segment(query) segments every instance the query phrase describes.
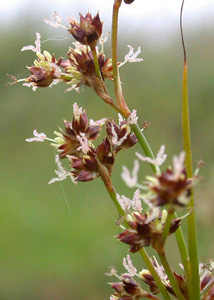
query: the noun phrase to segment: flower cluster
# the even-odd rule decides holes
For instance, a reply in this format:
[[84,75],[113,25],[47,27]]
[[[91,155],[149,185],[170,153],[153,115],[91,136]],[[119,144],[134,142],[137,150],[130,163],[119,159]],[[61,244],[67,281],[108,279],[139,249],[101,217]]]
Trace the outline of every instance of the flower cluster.
[[[50,140],[53,142],[50,144],[56,148],[60,159],[66,158],[69,160],[71,167],[70,173],[75,180],[76,181],[90,181],[100,176],[101,176],[103,180],[104,173],[110,177],[112,172],[115,159],[115,157],[120,150],[125,150],[133,146],[137,141],[135,135],[130,132],[130,128],[128,124],[125,120],[118,125],[112,120],[103,119],[96,121],[88,120],[86,112],[75,103],[73,106],[73,118],[71,122],[67,121],[64,121],[65,129],[60,132],[55,132],[56,137],[54,140],[48,139],[44,133],[40,134],[35,130],[34,133],[34,138],[27,139],[28,142]],[[106,136],[101,143],[96,147],[92,142],[98,138],[100,130],[105,123],[106,125]],[[62,172],[62,166],[58,164],[58,168],[60,172],[59,181],[68,176],[68,172]],[[55,179],[54,182],[58,180]]]
[[[201,296],[202,294],[201,300],[210,300],[214,299],[214,278],[212,274],[211,273],[213,269],[213,263],[209,263],[211,264],[200,264],[200,282]],[[168,292],[174,296],[175,296],[175,293],[167,276],[162,265],[159,264],[155,257],[152,260],[153,265],[157,273]],[[139,271],[139,276],[149,287],[150,291],[154,294],[160,293],[159,292],[159,291],[156,283],[153,277],[149,271],[145,269],[143,269],[140,273]],[[174,271],[173,272],[174,276],[182,294],[184,298],[184,299],[188,299],[188,292],[186,279],[184,275],[181,275]],[[181,264],[180,266],[183,271],[183,267]]]
[[[165,209],[162,213],[158,208],[154,208],[151,212],[144,213],[140,212],[133,212],[126,217],[126,220],[130,228],[125,229],[125,231],[117,235],[118,240],[129,245],[130,245],[130,252],[134,253],[138,251],[143,247],[149,246],[151,245],[154,249],[158,250],[160,246],[160,243],[167,215],[167,211]],[[175,218],[171,223],[169,233],[170,234],[174,233],[181,224],[181,218]]]
[[168,204],[172,206],[178,206],[183,207],[187,205],[191,196],[191,189],[193,185],[197,178],[188,178],[186,170],[184,166],[185,153],[183,151],[177,158],[176,155],[173,159],[173,168],[169,167],[166,171],[152,177],[147,177],[147,183],[149,193],[148,197],[151,202],[156,206],[162,206]]
[[114,275],[121,281],[117,282],[110,283],[111,286],[115,291],[111,297],[110,296],[110,300],[138,300],[142,298],[155,299],[159,299],[152,294],[145,291],[141,288],[140,283],[136,281],[133,277],[137,276],[139,277],[137,270],[133,265],[129,255],[127,255],[127,260],[125,257],[123,260],[123,265],[128,272],[123,274],[122,273],[119,277],[115,268],[111,268],[111,272],[105,275],[110,276]]
[[[88,12],[85,17],[81,13],[79,23],[74,17],[68,18],[69,26],[65,26],[61,24],[62,17],[56,13],[53,15],[53,21],[45,19],[44,22],[54,27],[62,27],[68,31],[73,37],[77,41],[73,43],[74,47],[69,48],[67,59],[61,58],[57,61],[54,55],[51,55],[46,49],[42,54],[41,49],[40,34],[36,33],[37,39],[36,37],[35,46],[32,45],[23,47],[21,51],[30,50],[36,53],[37,58],[32,66],[27,67],[31,74],[28,78],[18,79],[14,76],[7,74],[14,81],[7,84],[11,85],[18,82],[24,82],[23,85],[28,87],[32,87],[35,92],[37,87],[49,87],[60,82],[64,82],[69,86],[66,91],[70,91],[74,89],[78,91],[80,86],[89,86],[96,92],[99,97],[112,106],[114,102],[110,96],[105,86],[104,80],[107,79],[113,80],[113,70],[111,58],[105,56],[103,44],[107,40],[107,36],[102,33],[103,22],[100,21],[99,13],[94,17]],[[129,45],[130,52],[125,57],[124,62],[118,64],[122,66],[127,62],[135,62],[142,61],[142,58],[137,58],[141,51],[140,46],[135,53],[133,47]],[[98,76],[95,66],[96,62],[97,62],[100,74],[100,76]]]

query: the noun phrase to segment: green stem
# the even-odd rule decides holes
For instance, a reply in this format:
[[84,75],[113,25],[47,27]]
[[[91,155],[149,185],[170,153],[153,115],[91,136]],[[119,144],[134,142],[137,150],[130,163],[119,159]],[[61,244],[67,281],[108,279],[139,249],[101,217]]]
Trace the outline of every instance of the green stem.
[[118,26],[118,19],[119,9],[121,5],[122,0],[115,0],[114,3],[113,9],[112,24],[112,62],[114,81],[114,85],[117,103],[119,107],[123,113],[123,115],[127,118],[130,113],[130,111],[125,102],[122,89],[119,72],[118,66],[117,49]]
[[[183,14],[184,0],[182,2],[180,14],[180,25],[182,44],[184,55],[184,67],[183,71],[182,94],[182,124],[183,144],[184,150],[186,153],[186,158],[185,163],[188,177],[191,178],[193,174],[192,167],[192,159],[191,142],[190,123],[189,110],[188,87],[187,60],[185,44],[183,32],[182,20]],[[190,267],[191,281],[190,300],[200,300],[200,280],[199,271],[198,252],[197,239],[196,224],[196,220],[194,206],[194,193],[192,189],[192,196],[189,203],[189,208],[191,209],[192,213],[188,216],[187,220],[188,224],[188,243],[189,249]]]
[[[198,251],[197,242],[196,221],[194,205],[194,192],[192,188],[192,195],[190,201],[188,205],[192,212],[187,218],[188,226],[188,241],[190,262],[191,278],[192,285],[191,294],[191,299],[200,300],[200,281],[199,274]],[[190,130],[189,111],[188,90],[187,69],[187,65],[185,60],[184,66],[183,77],[182,110],[182,124],[183,140],[183,144],[184,150],[186,154],[186,158],[185,162],[187,173],[187,175],[190,179],[193,175],[192,168],[192,160],[191,143]]]
[[160,252],[162,253],[158,255],[160,256],[159,257],[166,273],[170,282],[174,292],[178,300],[184,300],[184,297],[181,292],[177,282],[173,273],[170,267],[165,254],[165,253]]
[[[111,179],[106,168],[102,166],[99,162],[99,160],[97,160],[98,164],[98,167],[101,178],[104,183],[106,188],[118,211],[121,216],[124,216],[125,214],[119,203],[117,199],[115,190],[111,181]],[[140,253],[144,260],[148,269],[154,278],[156,282],[158,287],[162,294],[165,300],[170,300],[168,293],[160,278],[159,277],[152,264],[145,249],[141,248]],[[126,228],[130,227],[129,226],[126,220],[124,220]]]
[[[113,9],[112,28],[112,61],[114,80],[115,93],[116,95],[118,105],[122,112],[123,116],[127,118],[130,113],[130,111],[127,106],[124,99],[120,79],[118,67],[117,50],[118,23],[118,16],[119,10],[122,0],[115,0]],[[132,128],[145,154],[153,159],[154,157],[153,153],[144,135],[137,124],[133,124]],[[188,256],[185,243],[182,232],[181,228],[178,228],[176,235],[177,241],[184,266],[186,273],[188,269],[187,267]],[[155,174],[160,174],[160,167],[150,164],[152,169]]]
[[[153,153],[147,140],[140,128],[138,124],[133,124],[132,127],[132,129],[136,136],[140,145],[144,152],[146,156],[147,156],[153,159],[155,158]],[[150,164],[150,165],[152,169],[155,174],[160,174],[160,168],[157,166],[153,164]]]
[[164,299],[169,300],[170,298],[170,297],[166,289],[161,280],[161,279],[157,273],[148,255],[144,248],[141,248],[139,251],[140,254],[146,264],[149,271],[153,277],[160,291],[164,298]]
[[171,224],[174,214],[174,209],[172,208],[170,208],[168,212],[168,213],[165,223],[164,228],[160,242],[160,247],[159,251],[161,251],[161,249],[164,249],[165,244],[167,237],[168,237]]
[[[184,268],[185,274],[188,290],[188,295],[190,295],[191,285],[190,268],[190,266],[188,252],[186,245],[181,227],[179,227],[176,231],[175,233],[176,239],[180,254],[182,262]],[[175,213],[174,212],[173,218],[177,219],[177,214]]]
[[101,75],[100,68],[97,55],[96,49],[95,47],[91,47],[91,50],[93,57],[94,64],[97,77],[102,80],[103,80]]

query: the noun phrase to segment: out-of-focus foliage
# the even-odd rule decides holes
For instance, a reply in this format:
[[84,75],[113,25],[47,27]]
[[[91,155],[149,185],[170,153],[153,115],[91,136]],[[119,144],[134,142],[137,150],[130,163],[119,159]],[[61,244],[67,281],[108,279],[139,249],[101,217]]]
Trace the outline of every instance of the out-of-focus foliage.
[[[87,87],[82,94],[64,92],[66,87],[58,85],[51,88],[39,89],[35,92],[20,85],[3,87],[8,80],[4,74],[9,73],[23,77],[27,76],[25,65],[30,65],[35,57],[31,51],[20,53],[21,46],[31,44],[35,39],[36,24],[32,27],[17,26],[13,24],[1,36],[1,126],[1,155],[0,250],[0,298],[5,300],[14,299],[49,300],[86,299],[91,300],[108,299],[111,291],[106,283],[109,279],[103,275],[112,263],[120,268],[122,259],[127,254],[127,246],[118,243],[114,237],[120,229],[115,226],[117,214],[100,180],[75,186],[68,179],[61,184],[57,183],[49,186],[48,181],[55,176],[54,151],[47,143],[26,143],[25,139],[32,136],[33,128],[51,137],[58,126],[63,126],[63,119],[71,120],[72,104],[76,101],[87,110],[88,115],[93,119],[117,115]],[[123,56],[128,52],[126,45],[142,46],[143,63],[126,65],[121,70],[124,93],[129,106],[138,110],[140,121],[152,120],[146,135],[156,153],[161,144],[165,144],[169,158],[165,164],[170,163],[172,154],[177,154],[182,150],[181,131],[181,101],[182,51],[178,35],[166,45],[151,42],[139,31],[131,42],[128,37],[121,41],[119,57],[123,60]],[[214,121],[213,117],[214,105],[213,99],[214,91],[213,77],[214,63],[213,59],[214,45],[212,33],[204,27],[186,37],[189,67],[189,87],[194,167],[198,159],[203,159],[207,164],[201,172],[205,179],[196,189],[197,203],[199,250],[200,260],[206,261],[213,256],[213,221],[214,213],[213,190],[214,149],[213,134]],[[128,190],[120,178],[121,168],[124,163],[131,168],[136,152],[140,149],[137,144],[133,149],[120,154],[115,166],[112,178],[118,193],[131,195],[135,192]],[[43,43],[43,47],[59,56],[65,56],[69,45],[74,40],[70,37],[67,41]],[[174,249],[168,253],[175,266],[179,258]],[[146,164],[142,164],[141,174],[142,178],[151,170]],[[40,26],[42,36],[45,40],[50,34],[44,28]],[[139,267],[144,265],[136,254],[133,259]],[[175,246],[171,237],[168,248]],[[67,207],[65,197],[69,204],[71,213]],[[108,89],[113,92],[111,82]]]

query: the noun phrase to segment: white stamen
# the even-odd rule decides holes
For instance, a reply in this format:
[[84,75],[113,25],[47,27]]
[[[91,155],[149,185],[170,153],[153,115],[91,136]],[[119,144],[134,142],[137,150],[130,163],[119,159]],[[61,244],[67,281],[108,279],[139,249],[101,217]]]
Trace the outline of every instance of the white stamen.
[[134,210],[142,211],[142,207],[140,197],[140,189],[137,189],[134,194],[133,200],[132,202],[132,206]]
[[77,148],[78,151],[82,151],[83,153],[87,154],[90,149],[89,145],[89,141],[88,140],[85,136],[85,133],[80,133],[80,137],[79,135],[76,136],[79,141],[81,145],[81,146]]
[[49,65],[53,68],[51,69],[54,70],[54,74],[53,75],[58,78],[62,77],[61,76],[61,68],[60,70],[59,66],[55,65],[57,64],[52,63]]
[[121,195],[117,194],[116,197],[120,205],[125,212],[126,213],[128,213],[132,206],[133,210],[136,210],[141,211],[142,209],[140,197],[140,191],[138,188],[135,192],[132,200],[128,198],[123,195],[119,196]]
[[159,217],[160,210],[156,207],[154,207],[147,219],[146,218],[145,224],[147,224],[154,220],[155,219]]
[[163,266],[159,265],[159,264],[156,258],[153,256],[154,261],[156,265],[157,266],[154,266],[160,278],[163,282],[164,283],[168,284],[166,283],[168,283],[167,276],[164,270]]
[[145,161],[148,162],[157,166],[161,166],[165,160],[166,160],[167,156],[164,152],[165,152],[165,147],[166,146],[162,145],[155,159],[153,159],[149,157],[144,156],[137,152],[136,151],[136,155],[141,161]]
[[90,122],[90,126],[100,126],[104,125],[104,124],[106,120],[106,118],[102,118],[102,119],[95,121],[92,119],[90,119],[89,124]]
[[124,121],[124,119],[120,113],[118,113],[119,125]]
[[105,33],[102,33],[102,34],[99,40],[99,44],[103,45],[107,40],[108,39],[108,35],[111,33],[109,32]]
[[173,167],[174,175],[176,179],[179,178],[184,168],[185,154],[185,152],[181,152],[179,156],[174,156],[173,159]]
[[131,202],[133,201],[123,195],[119,196],[121,195],[117,194],[116,197],[122,209],[126,212],[128,212],[130,210],[131,206]]
[[45,142],[43,141],[47,139],[47,138],[46,134],[42,133],[38,133],[37,130],[34,130],[33,133],[34,137],[26,139],[27,142],[35,142],[33,141],[40,142]]
[[23,83],[23,87],[24,86],[31,88],[32,86],[32,90],[35,91],[36,91],[37,87],[38,86],[35,86],[33,82],[29,82],[31,83]]
[[82,107],[79,108],[76,102],[75,104],[74,102],[73,107],[73,113],[76,118],[78,118],[82,113]]
[[134,49],[131,45],[127,45],[128,48],[130,49],[128,55],[127,53],[124,59],[125,59],[125,62],[138,62],[143,61],[143,58],[137,58],[137,57],[141,52],[141,47],[138,47],[137,51],[135,52],[134,53]]
[[75,47],[75,50],[80,51],[86,51],[87,49],[87,47],[79,42],[77,41],[72,43]]
[[35,46],[37,47],[32,46],[34,45],[24,46],[21,50],[21,51],[32,50],[34,52],[41,52],[41,44],[40,40],[41,36],[40,33],[36,33],[36,37],[37,37],[35,42]]
[[67,172],[63,167],[60,161],[59,156],[60,155],[56,155],[55,158],[55,163],[57,164],[58,170],[55,170],[55,172],[58,177],[51,179],[48,184],[50,184],[61,181],[65,180],[68,177],[70,177],[73,183],[76,184],[77,184],[74,179],[74,178],[71,173],[72,172]]
[[137,110],[133,110],[131,114],[129,116],[127,120],[127,121],[130,125],[137,124],[138,117],[137,116]]
[[113,124],[111,124],[112,133],[113,137],[112,138],[112,142],[114,145],[115,146],[119,146],[126,140],[129,133],[127,131],[125,134],[122,138],[118,139],[118,136],[116,132]]
[[127,262],[125,257],[124,259],[123,257],[123,264],[124,268],[129,272],[127,273],[126,274],[128,275],[132,277],[133,277],[137,274],[137,270],[133,265],[132,261],[129,255],[127,255]]
[[55,13],[53,16],[53,21],[52,21],[45,19],[44,20],[45,23],[48,24],[53,27],[57,28],[61,26],[62,27],[66,27],[61,24],[62,17],[56,12]]
[[124,181],[125,182],[127,186],[131,188],[136,186],[138,182],[138,173],[140,165],[138,160],[134,160],[134,166],[131,172],[130,174],[130,172],[126,166],[121,167],[123,168],[123,170],[121,176]]

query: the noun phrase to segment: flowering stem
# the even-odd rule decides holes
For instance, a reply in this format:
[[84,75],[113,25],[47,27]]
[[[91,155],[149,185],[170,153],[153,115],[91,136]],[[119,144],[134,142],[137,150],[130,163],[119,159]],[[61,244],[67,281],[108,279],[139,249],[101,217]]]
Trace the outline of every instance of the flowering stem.
[[[120,205],[117,199],[115,190],[112,183],[107,169],[100,163],[98,159],[97,158],[98,167],[101,178],[104,183],[107,190],[117,209],[120,215],[123,216],[126,214]],[[144,260],[150,272],[156,281],[157,284],[165,300],[170,300],[166,289],[158,275],[154,268],[154,267],[151,262],[145,249],[141,248],[140,253]],[[130,227],[129,226],[126,220],[124,220],[126,228]]]
[[157,285],[165,300],[170,300],[170,297],[167,291],[155,269],[145,249],[143,248],[142,247],[139,251],[140,254],[146,264],[149,271],[153,277]]
[[[186,153],[186,158],[185,163],[187,172],[187,176],[191,178],[193,174],[192,169],[192,157],[191,144],[190,125],[189,110],[188,89],[187,66],[186,52],[183,34],[182,25],[182,16],[183,10],[184,0],[182,2],[180,17],[180,26],[181,30],[182,44],[184,52],[184,67],[183,71],[182,94],[182,122],[183,144],[184,150]],[[198,254],[197,239],[195,214],[194,205],[194,194],[192,189],[192,196],[189,203],[189,207],[191,208],[192,212],[187,218],[188,226],[188,240],[189,250],[190,264],[191,280],[191,284],[190,299],[200,300],[200,282],[199,271]]]
[[165,252],[164,252],[160,254],[158,253],[163,266],[166,273],[170,282],[174,292],[178,300],[184,300],[184,298],[181,292],[177,282],[173,273],[170,267],[166,257]]
[[112,26],[112,62],[114,81],[114,85],[117,103],[120,109],[122,110],[124,117],[128,117],[130,113],[130,111],[125,102],[122,89],[119,72],[118,66],[117,51],[117,46],[118,26],[118,15],[122,0],[115,0],[114,3],[113,7]]
[[[145,137],[140,128],[138,124],[133,124],[132,127],[132,129],[136,136],[138,140],[138,141],[142,148],[146,156],[147,156],[153,159],[155,158],[153,153],[148,142]],[[153,164],[150,164],[150,165],[152,169],[155,174],[159,174],[160,172],[160,168],[157,166]]]

